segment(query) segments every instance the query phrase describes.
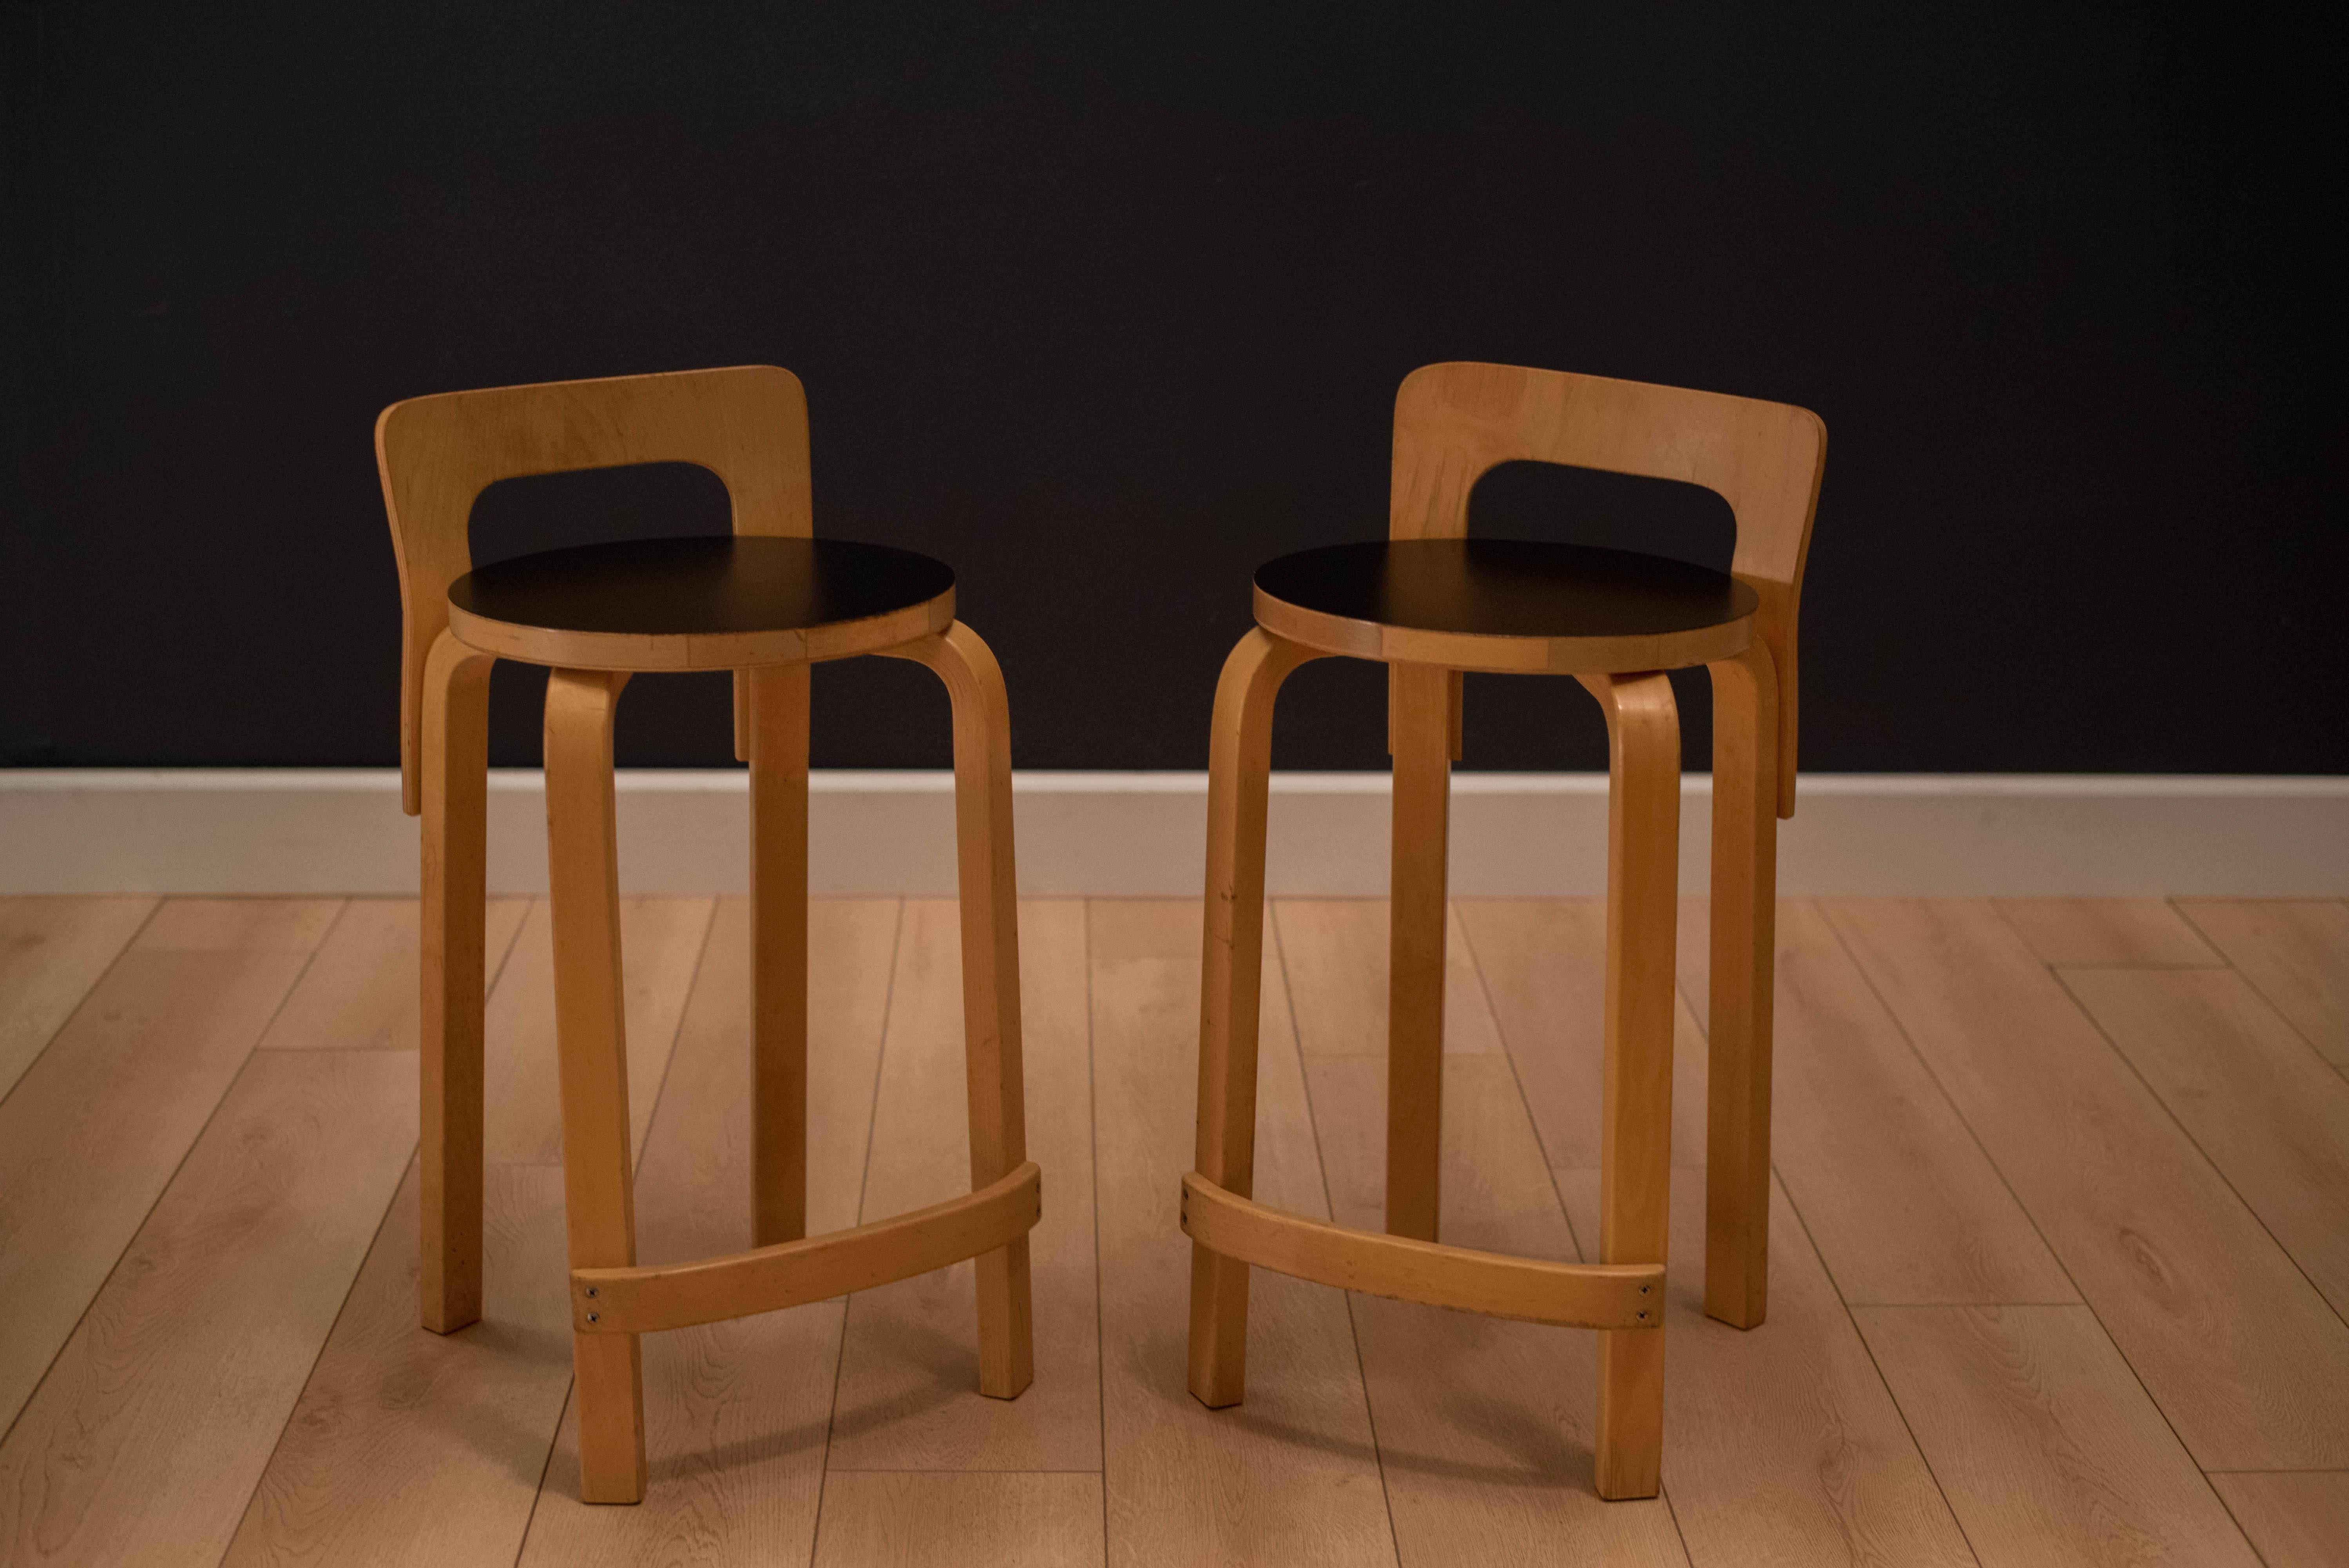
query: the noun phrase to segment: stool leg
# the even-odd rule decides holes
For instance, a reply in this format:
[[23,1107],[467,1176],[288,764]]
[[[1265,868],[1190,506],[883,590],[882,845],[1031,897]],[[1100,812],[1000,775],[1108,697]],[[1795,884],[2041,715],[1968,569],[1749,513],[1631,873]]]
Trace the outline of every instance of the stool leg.
[[[953,710],[957,855],[971,1167],[974,1190],[993,1183],[1026,1160],[1009,707],[999,664],[979,635],[958,622],[938,635],[892,652],[930,666],[948,687]],[[997,1398],[1016,1398],[1033,1380],[1033,1352],[1029,1239],[1024,1234],[976,1260],[981,1393]]]
[[[627,1088],[614,802],[612,722],[625,673],[554,670],[547,686],[544,746],[566,1222],[571,1268],[633,1265],[633,1165]],[[574,1335],[582,1501],[592,1502],[638,1502],[645,1485],[644,1424],[638,1336]]]
[[[1228,657],[1219,681],[1212,721],[1195,1166],[1197,1172],[1239,1196],[1252,1196],[1269,758],[1275,697],[1288,674],[1320,654],[1278,639],[1258,627],[1243,637]],[[1248,1265],[1193,1243],[1188,1387],[1210,1408],[1237,1404],[1245,1393]]]
[[481,1309],[485,844],[487,695],[494,657],[469,648],[444,630],[429,653],[426,671],[421,758],[420,997],[419,1306],[423,1327],[450,1334],[479,1319]]
[[1713,760],[1705,1309],[1709,1315],[1742,1328],[1761,1325],[1766,1313],[1774,991],[1777,712],[1775,670],[1769,651],[1757,642],[1738,657],[1710,665],[1713,692]]
[[751,812],[751,890],[752,1186],[753,1245],[764,1246],[804,1238],[806,1225],[808,810],[809,665],[760,667],[743,672],[750,690],[749,739]]
[[[1676,707],[1665,675],[1583,676],[1607,712],[1611,748],[1603,1098],[1600,1262],[1663,1263],[1668,1222],[1679,792],[1679,742]],[[1653,1497],[1661,1483],[1664,1333],[1660,1327],[1599,1332],[1595,1480],[1599,1496],[1612,1500]]]
[[1434,1242],[1439,1229],[1447,879],[1449,768],[1454,750],[1459,674],[1433,666],[1397,664],[1390,667],[1392,795],[1385,1220],[1389,1233]]

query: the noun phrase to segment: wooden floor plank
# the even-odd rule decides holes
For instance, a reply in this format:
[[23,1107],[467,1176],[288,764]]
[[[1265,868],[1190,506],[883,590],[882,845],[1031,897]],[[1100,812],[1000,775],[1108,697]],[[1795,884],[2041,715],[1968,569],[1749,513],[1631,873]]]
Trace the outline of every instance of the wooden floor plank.
[[[1551,1165],[1562,1169],[1595,1168],[1599,1162],[1599,1108],[1602,1102],[1604,969],[1606,910],[1604,899],[1459,900],[1456,906],[1502,1037],[1511,1057]],[[1705,1162],[1705,1054],[1698,1021],[1683,1003],[1675,1008],[1672,1160],[1675,1166],[1698,1167]]]
[[0,1426],[16,1416],[146,1217],[304,966],[308,952],[290,944],[289,931],[321,934],[336,908],[333,901],[171,901],[164,905],[0,1104]]
[[2084,1563],[2179,1563],[2203,1568],[2255,1568],[2257,1557],[2086,1306],[1859,1307],[1854,1315],[1984,1568],[2072,1568]]
[[[1682,1171],[1674,1176],[1670,1255],[1664,1484],[1694,1568],[1807,1568],[1811,1565],[1967,1565],[1976,1559],[1784,1191],[1774,1186],[1772,1200],[1770,1315],[1764,1326],[1744,1332],[1704,1316],[1702,1279],[1705,1215],[1701,1175]],[[1599,1171],[1558,1172],[1559,1186],[1579,1226],[1596,1229]]]
[[2076,969],[2062,972],[2066,985],[2336,1311],[2349,1315],[2349,1087],[2238,973],[2230,971]]
[[2226,961],[2167,900],[2156,898],[2107,899],[2032,898],[1995,900],[1998,908],[2044,963],[2064,965],[2137,965],[2224,967]]
[[338,916],[345,902],[340,899],[245,898],[210,899],[176,897],[166,899],[141,931],[134,945],[138,951],[184,953],[274,953],[306,956],[314,954]]
[[[1661,1499],[1607,1503],[1593,1491],[1591,1450],[1596,1395],[1595,1342],[1588,1334],[1356,1295],[1350,1298],[1400,1555],[1404,1564],[1515,1564],[1543,1560],[1568,1542],[1587,1562],[1686,1564],[1671,1509]],[[1579,1256],[1506,1056],[1476,1053],[1446,1060],[1441,1236],[1449,1243],[1569,1262]],[[1378,1058],[1349,1056],[1309,1058],[1305,1068],[1336,1221],[1372,1232],[1382,1228],[1384,1067]],[[1308,1006],[1298,997],[1301,1030]]]
[[[335,1048],[418,1049],[419,1006],[418,903],[412,899],[357,898],[348,902],[320,944],[307,970],[260,1043],[263,1048]],[[495,899],[486,905],[485,937],[486,974],[493,984],[530,904],[526,899]]]
[[[1202,916],[1197,901],[1095,901],[1089,905],[1097,1141],[1108,1559],[1114,1564],[1357,1564],[1392,1562],[1392,1542],[1346,1301],[1339,1293],[1257,1270],[1252,1286],[1247,1400],[1226,1411],[1207,1411],[1185,1388],[1190,1245],[1178,1228],[1179,1175],[1193,1165]],[[1323,1219],[1329,1212],[1280,971],[1267,964],[1256,1193],[1261,1201]]]
[[[1030,1234],[1036,1378],[1016,1400],[989,1399],[978,1394],[974,1264],[966,1263],[861,1294],[850,1299],[829,1460],[831,1470],[1098,1470],[1102,1431],[1092,1187],[1092,1144],[1084,904],[1068,901],[1020,905],[1024,1076],[1028,1153],[1044,1171],[1043,1219]],[[905,907],[862,1215],[868,1223],[961,1195],[970,1190],[957,906],[950,901],[912,901]]]
[[1831,903],[1828,914],[2191,1454],[2206,1470],[2349,1467],[2349,1331],[2013,928],[1985,902]]
[[[521,1559],[523,1564],[806,1563],[812,1547],[822,1491],[826,1424],[834,1391],[843,1305],[837,1300],[643,1338],[648,1474],[646,1500],[635,1507],[587,1506],[577,1501],[576,1408],[566,1411]],[[749,922],[744,900],[720,904],[636,1185],[640,1259],[652,1264],[741,1249],[750,1244]],[[815,1232],[856,1222],[899,913],[895,901],[817,901],[810,907],[809,1225]]]
[[44,897],[0,897],[0,1099],[5,1096],[153,912],[158,901],[152,898]]
[[2219,1473],[2209,1479],[2269,1568],[2338,1568],[2349,1560],[2349,1471]]
[[2337,900],[2266,900],[2259,901],[2181,901],[2179,908],[2250,981],[2336,1066],[2349,1072],[2349,903]]
[[1102,1481],[1098,1473],[866,1472],[834,1473],[828,1483],[815,1563],[844,1568],[1091,1568],[1103,1561]]
[[[544,900],[532,906],[512,944],[500,981],[489,998],[486,1020],[485,1149],[491,1161],[555,1163],[561,1159],[551,914]],[[712,916],[710,899],[630,898],[622,900],[621,913],[630,1115],[636,1151],[642,1158],[646,1134]]]
[[[1275,900],[1270,905],[1291,992],[1300,1002],[1297,1024],[1299,1050],[1306,1057],[1356,1054],[1386,1056],[1388,1020],[1389,920],[1387,901],[1362,899],[1306,900]],[[1497,1053],[1502,1048],[1461,923],[1459,911],[1447,910],[1444,1044],[1446,1054]]]
[[[2079,1299],[2068,1277],[1814,903],[1783,900],[1778,913],[1774,1059],[1773,1162],[1844,1299],[1854,1304],[2063,1303]],[[1682,995],[1702,1021],[1709,996],[1707,901],[1682,903],[1679,952]]]
[[0,1555],[12,1563],[212,1562],[225,1549],[382,1218],[417,1139],[413,1057],[384,1052],[254,1054],[0,1449]]
[[419,1327],[418,1306],[418,1178],[412,1164],[253,1496],[226,1559],[227,1568],[305,1564],[506,1568],[515,1562],[571,1379],[571,1353],[560,1169],[543,1165],[490,1164],[484,1171],[485,1253],[483,1316],[476,1325],[444,1337]]

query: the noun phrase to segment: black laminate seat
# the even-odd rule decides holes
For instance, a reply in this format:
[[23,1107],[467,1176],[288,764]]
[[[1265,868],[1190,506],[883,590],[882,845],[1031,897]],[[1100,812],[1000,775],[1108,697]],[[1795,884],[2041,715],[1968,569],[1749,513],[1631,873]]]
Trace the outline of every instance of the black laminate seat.
[[1325,547],[1280,557],[1259,567],[1255,579],[1258,621],[1286,636],[1328,651],[1486,668],[1665,668],[1709,662],[1745,645],[1759,597],[1732,575],[1686,562],[1633,552],[1555,542],[1470,538],[1365,542]]
[[712,668],[868,652],[945,629],[954,619],[954,574],[945,563],[905,549],[832,539],[736,535],[633,541],[580,546],[525,555],[483,566],[454,580],[448,592],[451,624],[466,643],[507,656],[578,667]]

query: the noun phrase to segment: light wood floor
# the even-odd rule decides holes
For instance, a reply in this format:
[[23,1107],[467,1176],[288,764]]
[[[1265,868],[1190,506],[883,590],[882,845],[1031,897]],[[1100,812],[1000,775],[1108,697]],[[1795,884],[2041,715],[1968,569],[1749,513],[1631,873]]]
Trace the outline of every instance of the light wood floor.
[[[1782,913],[1772,1317],[1743,1335],[1698,1313],[1702,1173],[1683,1171],[1675,1202],[1664,1497],[1602,1504],[1588,1482],[1593,1348],[1583,1335],[1418,1308],[1257,1274],[1248,1403],[1211,1414],[1184,1392],[1187,1246],[1174,1222],[1192,1123],[1200,915],[1185,902],[1035,903],[1023,910],[1030,1149],[1047,1173],[1035,1252],[1037,1382],[1012,1404],[976,1396],[969,1265],[847,1299],[646,1340],[652,1487],[640,1508],[576,1503],[545,908],[514,901],[492,909],[488,1317],[446,1340],[416,1326],[414,906],[385,901],[0,900],[0,1562],[534,1563],[1775,1563],[2340,1565],[2349,1551],[2349,903],[1790,903]],[[1444,1233],[1463,1243],[1571,1259],[1595,1236],[1601,908],[1585,901],[1463,902],[1454,919]],[[944,903],[823,903],[814,917],[812,1222],[830,1229],[946,1198],[965,1181],[955,924]],[[651,1262],[746,1244],[745,908],[732,901],[638,900],[625,917],[643,1255]],[[1375,1226],[1381,1195],[1384,907],[1371,902],[1280,903],[1267,993],[1258,1195],[1295,1210]],[[1704,921],[1686,911],[1676,1149],[1702,1156]]]

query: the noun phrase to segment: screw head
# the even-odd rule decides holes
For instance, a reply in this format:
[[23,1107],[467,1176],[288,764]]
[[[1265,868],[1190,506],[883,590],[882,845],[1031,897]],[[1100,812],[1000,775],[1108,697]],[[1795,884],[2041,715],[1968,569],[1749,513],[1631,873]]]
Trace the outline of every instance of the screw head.
[[[1651,1294],[1651,1286],[1643,1284],[1639,1289],[1639,1294],[1644,1296]],[[588,1294],[593,1295],[595,1291],[591,1289]]]
[[[1650,1315],[1646,1310],[1641,1310],[1637,1313],[1637,1320],[1641,1321],[1646,1321]],[[593,1316],[591,1314],[591,1321],[593,1321]]]
[[594,1298],[597,1296],[599,1293],[598,1287],[589,1285],[585,1293],[587,1297]]
[[[592,1325],[600,1321],[600,1315],[591,1311],[586,1317],[586,1321]],[[1644,1317],[1645,1314],[1640,1315]]]

